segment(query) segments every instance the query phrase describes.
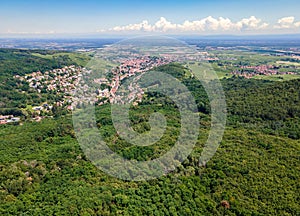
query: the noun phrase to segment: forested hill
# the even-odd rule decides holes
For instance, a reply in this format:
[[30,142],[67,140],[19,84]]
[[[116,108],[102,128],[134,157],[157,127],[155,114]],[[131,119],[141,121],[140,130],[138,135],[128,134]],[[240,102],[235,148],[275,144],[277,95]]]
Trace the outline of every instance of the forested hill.
[[[0,95],[1,99],[0,104],[0,114],[8,114],[21,115],[20,109],[17,108],[26,106],[29,101],[32,103],[39,103],[42,99],[41,95],[37,95],[35,91],[30,91],[28,84],[19,82],[19,81],[13,77],[16,75],[22,76],[26,74],[38,71],[44,72],[48,70],[60,68],[71,65],[85,66],[91,57],[83,54],[76,53],[56,51],[34,50],[3,49],[0,49]],[[43,98],[47,98],[45,94]]]
[[88,56],[81,55],[69,52],[54,51],[38,50],[29,50],[7,49],[0,49],[0,77],[4,77],[7,75],[25,75],[26,73],[30,73],[36,71],[44,71],[71,65],[71,64],[85,66],[88,60]]
[[[276,135],[289,137],[293,139],[300,139],[300,79],[293,80],[282,82],[278,82],[262,80],[249,79],[234,77],[233,78],[223,79],[221,81],[226,97],[228,116],[228,124],[233,126],[240,125],[247,128],[254,128],[262,130],[266,133]],[[182,81],[191,91],[195,97],[198,104],[198,109],[205,113],[209,113],[209,102],[205,91],[200,82],[186,75],[190,72],[186,68],[179,64],[170,64],[159,68],[160,71],[171,74]]]
[[234,79],[229,79],[223,82],[223,86],[228,97],[228,108],[233,115],[237,115],[249,118],[246,119],[251,122],[251,119],[270,120],[284,120],[297,117],[300,118],[300,79],[283,82],[266,82],[257,80],[243,79],[238,80]]
[[265,132],[282,136],[287,136],[294,139],[300,139],[300,79],[283,82],[274,82],[240,78],[240,79],[233,78],[231,79],[223,80],[223,86],[225,90],[227,103],[229,114],[229,122],[234,125],[239,124],[247,124],[247,125],[255,128],[259,128]]
[[[178,64],[170,64],[160,68],[160,71],[168,73],[178,78],[187,86],[194,96],[198,105],[201,117],[200,135],[191,155],[174,171],[158,179],[144,182],[130,182],[116,179],[97,169],[84,154],[75,136],[70,113],[59,113],[52,118],[46,118],[39,122],[24,121],[22,125],[0,125],[0,215],[188,215],[298,215],[300,211],[299,202],[300,187],[299,152],[299,79],[288,82],[267,82],[234,78],[222,80],[226,96],[228,111],[228,122],[222,142],[213,158],[204,166],[199,166],[199,158],[208,136],[210,127],[209,104],[206,94],[200,82],[192,78],[189,70]],[[170,149],[180,134],[180,116],[175,105],[165,98],[147,94],[140,105],[131,109],[130,118],[135,130],[142,133],[149,130],[149,115],[154,111],[164,113],[167,121],[167,129],[161,140],[153,146],[134,146],[118,136],[112,123],[110,104],[96,107],[96,119],[100,134],[104,137],[111,149],[128,159],[145,160],[156,158]],[[22,103],[24,95],[16,90],[7,82],[3,82],[0,91],[8,103],[17,107]],[[30,55],[34,59],[32,67],[40,67],[33,65],[54,54],[34,54],[28,51],[18,51],[6,55],[26,55]],[[13,79],[13,73],[7,71],[2,73],[2,78]],[[34,100],[42,95],[28,91],[24,96],[33,96]],[[10,59],[17,65],[16,56]],[[21,62],[28,64],[25,57]]]

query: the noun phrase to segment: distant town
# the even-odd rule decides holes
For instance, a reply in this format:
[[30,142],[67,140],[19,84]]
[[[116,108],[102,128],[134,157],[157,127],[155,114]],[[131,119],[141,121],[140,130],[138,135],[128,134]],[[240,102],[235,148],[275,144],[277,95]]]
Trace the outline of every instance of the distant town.
[[[255,52],[252,50],[244,52],[245,56],[240,56],[241,50],[247,49],[244,47],[208,47],[201,49],[195,45],[191,46],[173,47],[152,47],[141,52],[130,47],[119,48],[111,45],[105,45],[104,48],[88,50],[82,50],[79,52],[89,52],[92,50],[96,58],[100,58],[104,67],[102,75],[91,75],[92,70],[87,67],[83,67],[72,65],[42,72],[38,71],[27,74],[25,76],[15,75],[14,78],[21,82],[27,83],[30,89],[34,90],[39,94],[50,93],[57,96],[56,102],[44,102],[38,105],[27,104],[27,108],[33,113],[32,118],[33,121],[40,121],[44,118],[53,116],[53,107],[59,107],[65,110],[71,111],[82,107],[84,102],[101,105],[108,103],[122,103],[129,102],[138,105],[142,100],[144,94],[143,90],[133,81],[129,87],[130,93],[125,98],[116,93],[124,80],[133,77],[136,81],[141,74],[160,66],[175,62],[179,62],[188,67],[189,64],[194,64],[201,62],[210,62],[215,69],[217,73],[221,73],[223,77],[239,76],[248,79],[263,76],[271,77],[275,76],[284,77],[284,76],[299,77],[300,67],[300,56],[297,54],[298,50],[292,50],[288,51],[280,50],[276,53],[263,51]],[[12,115],[4,115],[0,117],[0,124],[14,123],[22,121],[19,117]],[[88,85],[92,83],[94,87],[91,93]],[[111,63],[106,65],[105,61]],[[243,61],[242,57],[248,61]]]
[[232,72],[233,75],[236,75],[241,76],[247,78],[251,78],[258,75],[263,75],[267,76],[274,75],[294,75],[297,73],[293,72],[279,72],[279,68],[272,65],[260,65],[258,66],[240,66],[240,69]]

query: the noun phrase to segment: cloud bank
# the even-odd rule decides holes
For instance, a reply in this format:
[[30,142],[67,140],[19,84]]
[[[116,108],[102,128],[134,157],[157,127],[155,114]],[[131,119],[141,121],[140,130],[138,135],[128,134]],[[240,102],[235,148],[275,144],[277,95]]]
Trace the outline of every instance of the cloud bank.
[[279,19],[276,24],[272,25],[254,16],[251,16],[247,18],[244,18],[236,22],[234,22],[228,18],[218,17],[220,18],[215,18],[211,16],[198,20],[192,21],[187,20],[180,24],[173,23],[162,16],[158,21],[153,24],[150,24],[149,21],[145,20],[139,23],[126,25],[122,26],[116,26],[107,30],[102,30],[99,32],[114,32],[118,33],[125,32],[131,32],[166,33],[219,33],[228,33],[257,32],[270,31],[282,29],[289,29],[294,30],[298,28],[300,29],[300,22],[296,22],[294,17],[284,17]]

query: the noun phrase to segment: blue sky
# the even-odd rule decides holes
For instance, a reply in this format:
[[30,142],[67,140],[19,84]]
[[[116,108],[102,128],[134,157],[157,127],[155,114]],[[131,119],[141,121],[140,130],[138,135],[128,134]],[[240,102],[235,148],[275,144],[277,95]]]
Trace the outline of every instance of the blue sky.
[[[169,22],[180,25],[186,20],[195,21],[203,19],[210,16],[218,20],[219,17],[229,18],[234,25],[242,25],[237,23],[245,18],[249,18],[253,16],[261,21],[261,24],[266,23],[264,33],[270,32],[271,33],[298,33],[299,29],[295,23],[300,22],[300,0],[254,0],[250,1],[236,0],[186,0],[182,1],[174,0],[164,0],[140,1],[142,0],[120,1],[112,0],[103,2],[94,0],[78,1],[80,0],[53,0],[49,1],[33,0],[2,0],[0,4],[0,34],[12,33],[16,34],[37,33],[92,33],[101,30],[102,34],[106,31],[112,33],[115,26],[127,26],[131,24],[138,24],[145,20],[155,29],[150,31],[157,31],[162,30],[152,26],[163,17]],[[283,23],[284,28],[272,28],[283,17],[293,17],[293,23],[285,19],[284,22],[289,22],[290,28]],[[263,32],[261,27],[260,30],[254,28],[251,30],[246,26],[242,26],[239,30],[233,29],[227,33],[241,32],[241,29],[248,29],[248,33],[258,33]],[[210,33],[212,28],[208,27],[198,33]],[[212,31],[216,33],[223,33],[227,31],[217,29]],[[215,22],[209,19],[202,21],[208,23]],[[174,33],[183,27],[174,28]],[[121,32],[128,31],[129,28],[124,28]],[[169,28],[163,30],[169,31]]]

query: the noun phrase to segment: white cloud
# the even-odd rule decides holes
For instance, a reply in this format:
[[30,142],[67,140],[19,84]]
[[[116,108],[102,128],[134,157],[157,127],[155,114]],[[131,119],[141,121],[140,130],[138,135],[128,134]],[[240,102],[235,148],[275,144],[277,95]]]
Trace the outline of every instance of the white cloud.
[[178,26],[176,25],[178,24],[173,24],[167,20],[163,17],[161,17],[159,21],[157,21],[154,25],[150,25],[148,21],[146,20],[142,21],[141,23],[135,24],[131,24],[124,26],[117,26],[113,28],[110,29],[110,31],[138,31],[153,32],[151,31],[166,32],[172,30],[176,30]]
[[233,23],[230,19],[221,17],[218,20],[210,16],[200,20],[192,21],[186,21],[182,24],[176,24],[172,23],[162,16],[154,25],[150,25],[148,21],[144,21],[140,23],[136,24],[131,24],[124,26],[117,26],[109,30],[111,31],[135,31],[158,32],[170,32],[174,31],[185,32],[195,32],[212,31],[216,31],[220,30],[225,31],[238,29],[237,24]]
[[140,23],[135,24],[131,24],[123,26],[117,26],[108,30],[111,32],[140,32],[138,31],[147,32],[207,32],[232,32],[250,30],[259,30],[267,28],[270,25],[262,21],[262,20],[252,16],[248,18],[245,18],[237,22],[233,22],[228,18],[218,17],[220,18],[215,18],[211,16],[198,20],[192,21],[187,20],[181,24],[176,24],[169,21],[166,18],[162,17],[156,23],[152,25],[146,20]]
[[291,29],[295,28],[300,27],[300,20],[299,22],[295,22],[295,17],[291,16],[287,17],[284,17],[280,19],[277,21],[277,25],[274,26],[274,28],[279,29]]
[[245,18],[238,22],[236,24],[239,30],[258,30],[267,28],[269,24],[266,23],[262,23],[262,20],[255,17],[256,16],[252,16],[249,18]]
[[199,32],[208,31],[215,31],[219,30],[224,31],[236,29],[235,24],[231,22],[231,20],[227,18],[220,17],[219,19],[216,19],[210,16],[203,19],[195,21],[186,21],[182,24],[180,25],[176,25],[178,26],[177,30],[188,32],[192,32],[194,31]]
[[231,22],[232,21],[228,18],[226,18],[220,17],[219,20],[219,24],[221,28],[225,30],[229,30],[233,28],[233,29],[235,28],[235,24]]
[[152,31],[152,26],[147,22],[149,21],[145,20],[143,22],[136,24],[132,24],[125,26],[117,26],[109,30],[116,31]]
[[178,24],[173,24],[167,20],[165,19],[167,18],[161,17],[160,20],[155,23],[152,29],[152,30],[157,31],[168,32],[166,31],[172,30],[176,30],[178,26],[176,25]]

